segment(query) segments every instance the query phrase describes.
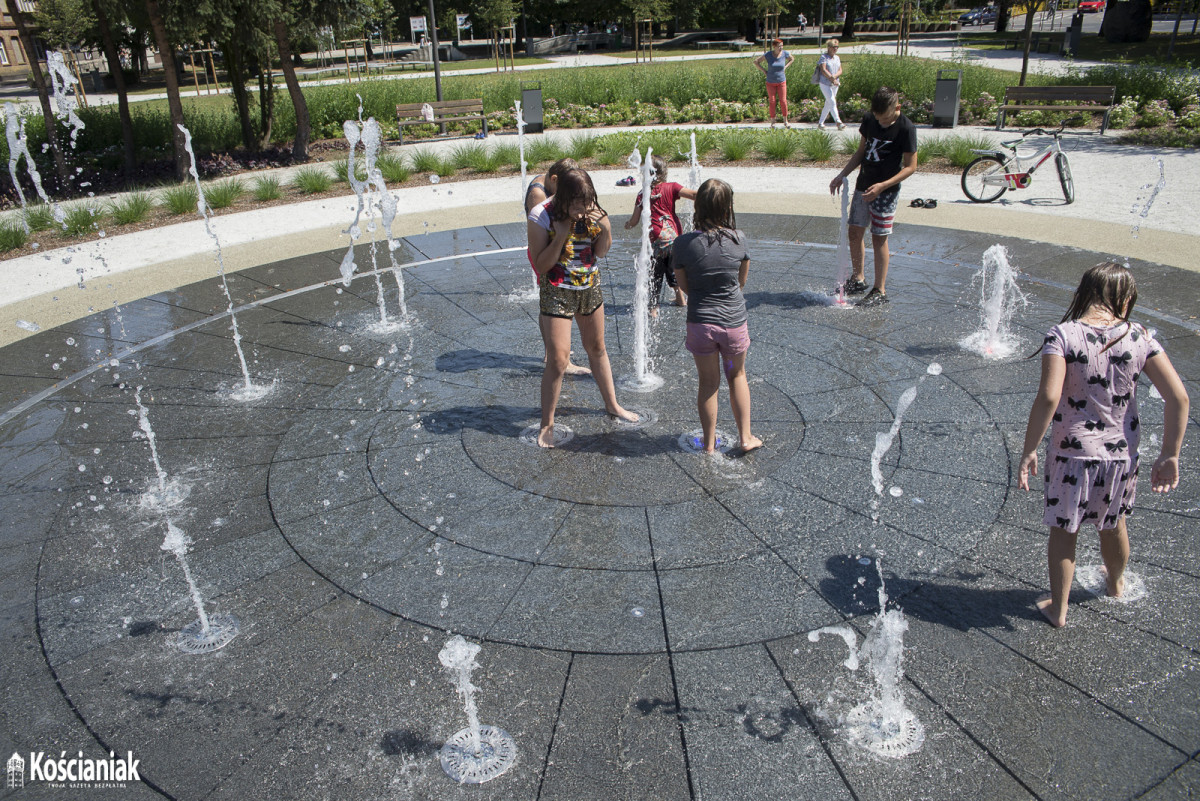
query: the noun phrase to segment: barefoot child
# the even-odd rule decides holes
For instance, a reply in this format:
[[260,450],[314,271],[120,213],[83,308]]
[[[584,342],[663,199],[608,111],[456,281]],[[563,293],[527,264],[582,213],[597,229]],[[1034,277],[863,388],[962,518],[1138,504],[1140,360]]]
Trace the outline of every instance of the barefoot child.
[[604,340],[604,312],[597,260],[609,251],[612,240],[608,214],[598,205],[594,185],[587,173],[579,169],[570,169],[558,178],[555,194],[529,211],[527,227],[530,258],[539,277],[541,325],[546,352],[546,363],[541,386],[541,425],[537,443],[543,447],[553,447],[554,416],[564,374],[569,362],[572,319],[577,323],[593,374],[609,415],[633,422],[639,418],[618,404]]
[[723,364],[741,449],[749,452],[763,445],[762,441],[751,433],[750,400],[745,364],[749,343],[746,305],[742,292],[747,279],[749,260],[745,234],[736,229],[732,188],[719,179],[708,179],[698,189],[695,204],[695,230],[678,238],[674,246],[675,279],[688,297],[686,348],[693,354],[699,377],[697,402],[706,454],[714,452],[716,444],[717,396]]
[[1065,626],[1069,592],[1072,584],[1077,533],[1081,524],[1090,522],[1098,528],[1109,596],[1122,595],[1129,548],[1125,517],[1132,511],[1137,483],[1139,427],[1136,392],[1139,375],[1144,372],[1164,398],[1164,427],[1162,449],[1151,470],[1151,486],[1154,492],[1166,492],[1178,485],[1179,455],[1190,402],[1179,377],[1161,347],[1143,327],[1128,320],[1138,296],[1132,275],[1126,267],[1109,262],[1094,266],[1085,273],[1061,324],[1050,330],[1043,347],[1041,381],[1030,415],[1018,475],[1019,488],[1029,490],[1029,474],[1038,472],[1037,449],[1048,427],[1052,426],[1045,467],[1045,524],[1050,527],[1048,553],[1051,594],[1037,599],[1037,607],[1054,627]]
[[[682,229],[675,207],[679,198],[695,200],[696,192],[674,182],[667,182],[667,163],[656,154],[652,159],[654,171],[651,187],[650,210],[650,238],[653,250],[652,260],[653,276],[650,295],[651,299],[651,316],[657,316],[657,308],[664,278],[675,293],[674,305],[681,306],[686,305],[686,298],[677,285],[671,263],[672,246]],[[634,212],[623,227],[630,229],[641,223],[642,197],[640,192],[635,202]]]
[[[555,162],[545,174],[535,175],[531,180],[526,192],[524,207],[527,215],[536,206],[544,201],[555,193],[558,177],[570,169],[576,169],[580,166],[574,159],[564,158]],[[591,375],[589,368],[574,364],[571,358],[574,354],[569,354],[565,375]],[[533,265],[532,255],[529,255],[531,266]]]

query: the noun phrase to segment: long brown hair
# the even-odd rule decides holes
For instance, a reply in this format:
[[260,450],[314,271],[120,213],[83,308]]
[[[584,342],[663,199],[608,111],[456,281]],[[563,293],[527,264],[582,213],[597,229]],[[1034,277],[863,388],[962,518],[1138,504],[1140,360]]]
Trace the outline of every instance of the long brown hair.
[[551,219],[556,221],[568,219],[570,207],[577,201],[581,200],[598,209],[605,214],[604,210],[599,206],[595,189],[592,180],[587,172],[577,167],[566,171],[559,177],[551,206]]
[[720,179],[710,178],[699,187],[695,201],[694,226],[696,230],[706,232],[710,243],[714,243],[723,237],[734,238],[737,226],[734,212],[732,187]]
[[553,179],[557,188],[557,181],[563,174],[572,169],[579,169],[579,165],[577,161],[568,157],[557,160],[547,171],[545,177],[545,181],[548,185]]
[[654,172],[652,180],[652,186],[659,184],[665,181],[667,177],[668,169],[667,163],[664,159],[657,155],[652,155],[651,160]]
[[[1081,319],[1094,306],[1108,311],[1115,319],[1125,323],[1125,330],[1117,337],[1106,344],[1101,353],[1109,349],[1128,334],[1133,325],[1129,319],[1138,297],[1136,285],[1132,272],[1125,266],[1109,260],[1089,268],[1083,275],[1066,312],[1059,323]],[[1040,349],[1029,357],[1031,358],[1041,353]]]

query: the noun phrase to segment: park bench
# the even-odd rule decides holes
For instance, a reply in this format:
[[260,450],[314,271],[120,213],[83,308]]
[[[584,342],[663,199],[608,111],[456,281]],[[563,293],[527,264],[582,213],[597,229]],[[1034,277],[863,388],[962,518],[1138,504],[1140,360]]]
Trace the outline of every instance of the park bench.
[[482,131],[486,135],[488,131],[487,119],[484,113],[482,99],[467,99],[469,100],[435,101],[428,103],[433,109],[433,119],[429,120],[422,116],[423,103],[398,104],[396,108],[400,143],[403,144],[403,130],[405,126],[417,124],[435,124],[440,125],[444,123],[469,120],[480,120],[482,124]]
[[[1104,133],[1109,122],[1109,116],[1114,104],[1115,86],[1015,86],[1006,88],[1004,102],[998,109],[998,118],[996,130],[1002,130],[1009,112],[1033,111],[1078,112],[1103,113],[1100,133]],[[1049,105],[1052,103],[1066,103],[1069,105]]]
[[[1067,32],[1054,32],[1034,31],[1031,35],[1030,48],[1032,52],[1056,52],[1062,55],[1067,55]],[[1004,48],[1020,50],[1024,48],[1024,35],[1021,31],[1005,40]]]

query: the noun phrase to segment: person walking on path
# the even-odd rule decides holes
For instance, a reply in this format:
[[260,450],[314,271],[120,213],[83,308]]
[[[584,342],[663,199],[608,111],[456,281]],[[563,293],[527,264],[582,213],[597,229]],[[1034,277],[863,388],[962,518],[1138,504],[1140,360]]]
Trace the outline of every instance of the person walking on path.
[[1047,430],[1051,429],[1044,474],[1045,509],[1043,523],[1049,527],[1048,562],[1051,593],[1036,599],[1036,606],[1054,627],[1064,627],[1075,564],[1078,527],[1089,522],[1098,528],[1108,596],[1122,596],[1130,550],[1125,517],[1133,511],[1139,467],[1138,449],[1140,429],[1136,398],[1138,378],[1143,371],[1163,397],[1163,441],[1151,471],[1151,489],[1162,494],[1178,486],[1179,456],[1189,408],[1188,395],[1176,371],[1151,332],[1129,320],[1138,294],[1131,271],[1110,261],[1090,268],[1084,275],[1062,322],[1050,330],[1043,343],[1040,386],[1030,413],[1018,475],[1019,488],[1029,490],[1029,476],[1038,472],[1037,450]]
[[776,109],[778,104],[782,116],[784,128],[789,128],[786,76],[786,69],[794,60],[793,56],[783,49],[782,39],[772,39],[771,50],[757,57],[754,63],[766,77],[766,86],[771,127],[774,128],[776,123]]
[[703,434],[703,450],[710,454],[716,450],[717,393],[720,387],[722,366],[729,386],[730,402],[738,431],[740,449],[750,451],[762,446],[762,441],[751,432],[750,395],[745,363],[750,343],[746,303],[742,293],[748,277],[749,258],[745,234],[736,228],[731,186],[718,179],[708,179],[699,188],[695,202],[695,230],[677,238],[674,247],[676,281],[688,297],[685,347],[693,354],[698,373],[697,405]]
[[818,129],[824,129],[826,119],[831,115],[838,130],[842,130],[847,126],[841,121],[837,105],[836,98],[842,73],[842,68],[838,52],[840,45],[838,38],[828,39],[826,52],[819,57],[817,68],[818,85],[824,97],[825,101],[818,123]]
[[841,191],[844,178],[860,167],[849,212],[848,231],[853,274],[844,287],[846,294],[857,294],[866,290],[864,266],[865,258],[865,232],[870,227],[874,254],[874,277],[872,290],[855,306],[870,307],[887,303],[886,280],[889,263],[889,239],[898,202],[901,182],[915,172],[917,164],[917,132],[912,122],[902,114],[898,91],[881,86],[872,97],[871,112],[866,114],[859,129],[862,142],[843,170],[829,183],[831,195]]
[[603,298],[597,261],[607,253],[612,244],[611,227],[607,213],[599,206],[593,183],[589,175],[581,169],[571,169],[559,177],[554,195],[531,210],[528,216],[527,230],[530,255],[539,277],[541,326],[546,352],[546,362],[541,384],[541,422],[537,443],[544,448],[553,448],[555,412],[570,353],[572,319],[578,324],[591,369],[607,412],[612,417],[635,423],[639,415],[626,410],[618,403],[604,339],[604,319]]

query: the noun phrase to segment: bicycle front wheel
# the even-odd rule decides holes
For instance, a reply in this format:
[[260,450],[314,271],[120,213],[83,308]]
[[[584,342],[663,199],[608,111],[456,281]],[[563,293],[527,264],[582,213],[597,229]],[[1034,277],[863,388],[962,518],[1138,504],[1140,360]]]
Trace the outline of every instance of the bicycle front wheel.
[[961,182],[962,188],[967,197],[974,202],[982,203],[994,201],[1006,191],[1007,187],[1002,181],[1005,167],[1005,162],[999,156],[987,155],[975,159],[963,170]]
[[1075,199],[1075,195],[1072,176],[1067,156],[1063,153],[1058,153],[1055,160],[1061,185],[1065,200],[1068,205],[1073,203]]

